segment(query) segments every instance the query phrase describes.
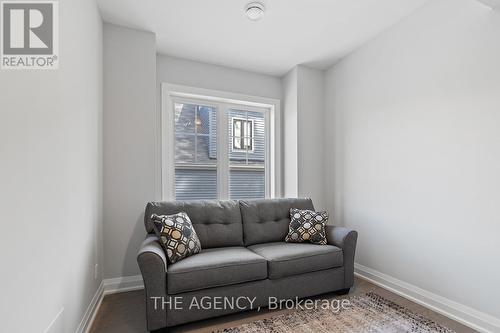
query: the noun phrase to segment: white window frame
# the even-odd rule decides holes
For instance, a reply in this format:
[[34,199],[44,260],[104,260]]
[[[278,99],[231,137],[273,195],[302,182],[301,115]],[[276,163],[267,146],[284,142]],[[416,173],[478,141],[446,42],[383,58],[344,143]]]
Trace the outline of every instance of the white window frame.
[[[217,147],[228,147],[229,141],[227,126],[229,120],[227,110],[234,109],[245,111],[257,111],[262,112],[265,108],[265,133],[269,136],[266,142],[265,156],[266,184],[266,198],[282,197],[281,174],[281,133],[280,100],[253,96],[165,83],[161,83],[161,119],[158,131],[161,135],[161,176],[160,174],[162,192],[161,194],[162,200],[175,200],[175,152],[174,103],[178,101],[214,107],[217,109]],[[217,181],[219,200],[229,199],[229,149],[217,149]]]

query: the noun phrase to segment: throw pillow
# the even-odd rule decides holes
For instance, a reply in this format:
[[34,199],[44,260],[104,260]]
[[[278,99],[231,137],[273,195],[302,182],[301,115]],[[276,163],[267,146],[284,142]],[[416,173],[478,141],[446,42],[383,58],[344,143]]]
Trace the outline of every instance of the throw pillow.
[[201,246],[199,239],[188,215],[184,211],[173,215],[160,215],[153,214],[151,217],[156,235],[160,238],[160,243],[166,252],[168,260],[171,264],[175,263],[187,257],[200,252]]
[[286,242],[292,242],[296,243],[305,242],[309,242],[315,244],[326,245],[327,241],[325,227],[329,217],[327,212],[316,212],[309,210],[301,210],[294,208],[290,209],[290,219],[289,232],[285,239]]

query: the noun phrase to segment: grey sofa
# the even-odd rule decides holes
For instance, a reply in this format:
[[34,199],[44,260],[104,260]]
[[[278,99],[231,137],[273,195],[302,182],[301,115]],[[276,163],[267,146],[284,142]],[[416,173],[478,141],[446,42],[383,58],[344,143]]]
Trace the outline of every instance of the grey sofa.
[[[145,212],[145,226],[148,234],[138,253],[137,259],[144,281],[146,298],[147,328],[151,331],[230,313],[268,305],[268,299],[272,296],[279,300],[301,298],[332,292],[347,293],[354,280],[354,258],[358,232],[341,227],[327,226],[328,245],[317,245],[305,243],[285,243],[284,239],[288,232],[290,208],[315,210],[311,199],[263,199],[258,200],[224,201],[194,201],[148,202]],[[173,264],[168,264],[165,254],[156,237],[150,219],[151,214],[174,214],[184,210],[191,219],[202,245],[200,253]],[[203,297],[208,300],[223,296],[229,299],[238,299],[238,307],[205,308],[198,306]]]

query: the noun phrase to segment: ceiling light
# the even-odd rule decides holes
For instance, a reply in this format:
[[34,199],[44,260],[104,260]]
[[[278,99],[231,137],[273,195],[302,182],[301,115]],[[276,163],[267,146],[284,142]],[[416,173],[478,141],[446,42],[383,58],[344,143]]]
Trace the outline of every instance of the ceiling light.
[[253,2],[248,4],[245,8],[245,14],[250,20],[255,21],[259,20],[263,17],[264,13],[264,9],[265,9],[263,4],[258,2]]

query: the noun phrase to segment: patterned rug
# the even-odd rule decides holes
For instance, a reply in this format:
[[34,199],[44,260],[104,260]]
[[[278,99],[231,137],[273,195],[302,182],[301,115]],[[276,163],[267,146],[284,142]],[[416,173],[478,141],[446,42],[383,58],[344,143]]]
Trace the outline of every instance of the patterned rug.
[[349,298],[351,304],[337,312],[330,308],[321,308],[310,310],[303,309],[227,329],[214,331],[218,333],[256,333],[266,332],[277,333],[301,333],[305,332],[316,333],[363,333],[367,332],[386,333],[398,333],[402,332],[423,333],[437,332],[442,333],[454,333],[454,331],[439,324],[427,318],[374,293],[370,292],[366,294]]

